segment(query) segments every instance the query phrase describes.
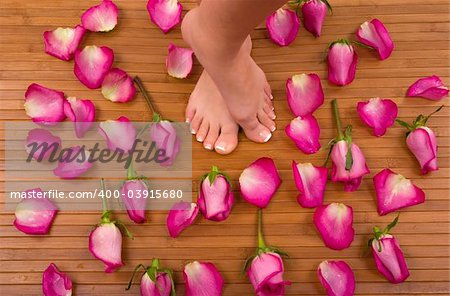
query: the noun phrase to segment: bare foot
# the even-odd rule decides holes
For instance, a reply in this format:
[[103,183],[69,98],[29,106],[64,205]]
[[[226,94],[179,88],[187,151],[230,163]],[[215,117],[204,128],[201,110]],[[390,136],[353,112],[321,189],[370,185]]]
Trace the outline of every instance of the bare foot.
[[[226,40],[222,40],[223,37],[219,36],[210,31],[198,22],[197,9],[192,9],[184,18],[182,25],[183,38],[190,44],[200,62],[211,77],[217,87],[225,102],[231,115],[234,119],[243,129],[248,138],[256,142],[267,142],[271,137],[272,133],[276,128],[274,121],[275,117],[271,100],[272,98],[270,87],[267,82],[265,75],[250,56],[249,52],[243,50],[240,44],[235,51],[236,45],[231,51]],[[223,108],[218,110],[223,113]]]

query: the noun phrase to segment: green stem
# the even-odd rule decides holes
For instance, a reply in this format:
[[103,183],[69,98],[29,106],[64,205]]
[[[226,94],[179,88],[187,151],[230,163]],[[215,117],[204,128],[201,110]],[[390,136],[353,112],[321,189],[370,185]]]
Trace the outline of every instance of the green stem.
[[261,250],[266,248],[266,245],[263,237],[262,228],[262,209],[259,208],[258,211],[258,248]]
[[127,170],[127,179],[130,180],[134,179],[136,178],[136,174],[133,167],[133,160],[131,160],[129,166]]
[[338,140],[342,140],[344,137],[344,135],[342,131],[342,127],[340,119],[339,112],[338,108],[337,101],[335,98],[333,101],[332,99],[332,104],[333,112],[337,126],[338,136]]
[[158,258],[154,258],[152,261],[151,267],[154,267],[158,270],[160,267],[160,260]]
[[106,191],[104,181],[104,179],[101,179],[102,197],[102,207],[103,211],[102,212],[101,222],[104,223],[109,223],[110,221],[109,215],[110,213],[108,210],[106,198]]
[[139,90],[142,94],[152,114],[159,113],[156,108],[152,102],[152,101],[142,82],[138,76],[135,76],[133,79],[134,82],[137,86]]

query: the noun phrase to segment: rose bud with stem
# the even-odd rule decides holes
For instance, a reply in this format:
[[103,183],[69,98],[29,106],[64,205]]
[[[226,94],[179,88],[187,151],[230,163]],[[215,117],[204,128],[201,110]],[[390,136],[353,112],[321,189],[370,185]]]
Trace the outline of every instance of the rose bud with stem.
[[133,279],[136,273],[141,267],[145,272],[142,274],[140,284],[140,296],[172,296],[176,295],[175,290],[175,286],[173,278],[173,270],[166,268],[160,268],[160,261],[157,257],[152,260],[151,266],[147,267],[141,264],[137,265],[134,270],[131,278],[126,289],[128,291],[131,287]]

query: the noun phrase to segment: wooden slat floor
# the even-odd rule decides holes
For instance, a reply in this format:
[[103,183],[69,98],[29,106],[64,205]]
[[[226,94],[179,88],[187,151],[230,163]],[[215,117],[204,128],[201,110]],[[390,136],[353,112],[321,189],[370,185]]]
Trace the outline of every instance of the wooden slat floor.
[[[317,265],[324,259],[344,258],[355,270],[358,295],[433,295],[449,293],[449,263],[450,225],[449,206],[450,146],[449,119],[450,111],[448,99],[438,102],[415,98],[403,98],[407,87],[418,78],[433,74],[440,75],[449,86],[450,9],[448,0],[331,0],[335,14],[327,17],[322,37],[315,39],[302,28],[295,44],[281,49],[268,41],[266,30],[261,27],[252,33],[254,42],[253,56],[265,72],[274,92],[278,129],[269,143],[262,145],[251,143],[241,135],[238,150],[225,158],[206,151],[197,143],[193,143],[193,183],[214,164],[230,174],[236,189],[239,172],[258,157],[267,156],[274,158],[283,180],[282,186],[266,210],[264,216],[266,240],[289,253],[291,258],[285,261],[286,277],[293,284],[286,289],[288,295],[319,295],[324,293],[316,276]],[[132,269],[138,263],[149,264],[152,257],[159,257],[163,264],[174,269],[178,292],[183,290],[181,270],[187,261],[206,260],[214,262],[226,280],[224,295],[252,295],[252,287],[240,272],[246,257],[253,252],[256,242],[256,210],[238,197],[233,213],[224,223],[213,223],[200,219],[177,239],[170,239],[166,233],[164,212],[149,212],[149,224],[129,227],[136,237],[134,241],[124,239],[123,257],[127,265],[114,274],[105,274],[101,263],[93,259],[87,248],[87,235],[100,216],[95,213],[59,212],[49,236],[31,237],[18,232],[12,225],[13,212],[0,212],[0,295],[41,295],[41,273],[50,262],[54,262],[72,278],[75,284],[75,295],[134,295],[138,293],[137,285],[129,292],[123,291]],[[356,193],[344,193],[340,184],[328,184],[325,202],[344,202],[354,207],[356,238],[351,247],[338,253],[324,247],[311,222],[313,211],[298,206],[290,167],[292,159],[322,164],[326,154],[325,150],[311,156],[302,155],[282,131],[292,117],[286,103],[285,82],[291,75],[303,72],[317,72],[323,80],[326,102],[315,114],[322,129],[321,143],[324,147],[335,133],[330,102],[334,97],[339,99],[343,122],[354,125],[354,139],[364,151],[371,171]],[[67,95],[93,99],[98,109],[98,120],[113,119],[123,114],[136,121],[150,120],[150,115],[141,97],[126,105],[114,104],[103,99],[99,91],[86,89],[73,75],[71,62],[65,63],[43,53],[42,32],[60,26],[78,25],[80,13],[98,1],[18,0],[1,0],[0,5],[0,121],[28,120],[23,108],[23,94],[28,84],[35,82],[64,91]],[[120,10],[120,23],[114,31],[106,34],[88,34],[83,44],[107,45],[115,50],[117,66],[141,77],[163,114],[170,119],[182,121],[187,100],[201,72],[201,66],[196,63],[192,77],[182,81],[167,77],[164,62],[169,41],[183,46],[179,27],[165,36],[149,21],[144,0],[116,0]],[[381,217],[377,216],[371,177],[384,167],[389,167],[411,179],[426,191],[427,203],[402,211],[399,226],[394,231],[402,246],[412,275],[405,283],[397,285],[390,284],[376,272],[372,258],[362,256],[363,247],[374,225],[384,225],[394,218],[394,214]],[[446,107],[428,122],[438,137],[440,170],[421,177],[418,165],[405,146],[404,130],[396,124],[383,138],[375,138],[359,120],[355,108],[357,102],[372,97],[392,97],[400,106],[399,117],[410,122],[420,112],[427,114],[443,103]],[[366,49],[358,49],[360,59],[356,81],[342,89],[326,83],[326,65],[320,62],[328,43],[340,37],[351,38],[358,25],[374,16],[381,19],[390,31],[396,48],[390,59],[382,62]],[[185,11],[195,6],[194,0],[183,1]],[[4,166],[4,143],[2,139],[0,162]],[[118,217],[127,220],[122,212]]]

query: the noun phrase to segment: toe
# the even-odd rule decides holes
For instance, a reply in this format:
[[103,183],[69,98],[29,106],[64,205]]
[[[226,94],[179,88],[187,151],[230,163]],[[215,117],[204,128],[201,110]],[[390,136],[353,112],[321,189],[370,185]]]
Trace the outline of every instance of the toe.
[[215,124],[211,124],[209,128],[208,133],[203,143],[204,148],[208,150],[213,150],[214,145],[219,135],[220,128],[219,125]]
[[275,123],[264,110],[260,110],[258,113],[258,119],[261,123],[262,124],[272,132],[275,131],[276,127]]
[[270,107],[271,106],[267,104],[265,105],[264,105],[263,109],[264,111],[268,116],[270,118],[273,120],[277,118],[276,117],[274,110]]
[[215,144],[215,149],[217,153],[225,155],[230,153],[236,149],[238,142],[238,126],[236,125],[226,125],[221,127],[220,134]]
[[[248,119],[245,121],[239,121],[239,125],[243,128],[244,132],[249,139],[253,141],[258,143],[262,143],[266,142],[270,139],[272,135],[269,129],[259,122],[257,118],[252,118],[254,119]],[[268,119],[267,115],[266,116]]]
[[[192,122],[192,121],[195,116],[196,111],[195,107],[188,103],[188,106],[186,107],[185,116],[185,121],[188,123]],[[191,102],[191,99],[190,100]]]
[[264,88],[264,90],[266,94],[270,99],[271,100],[273,100],[273,97],[271,88],[268,82],[266,81]]
[[209,127],[209,123],[207,120],[203,120],[196,134],[196,138],[198,142],[203,142],[205,139],[208,133]]
[[197,111],[194,116],[190,124],[191,133],[195,135],[198,131],[202,122],[203,118]]

